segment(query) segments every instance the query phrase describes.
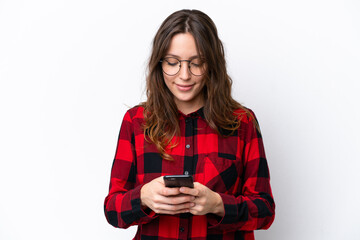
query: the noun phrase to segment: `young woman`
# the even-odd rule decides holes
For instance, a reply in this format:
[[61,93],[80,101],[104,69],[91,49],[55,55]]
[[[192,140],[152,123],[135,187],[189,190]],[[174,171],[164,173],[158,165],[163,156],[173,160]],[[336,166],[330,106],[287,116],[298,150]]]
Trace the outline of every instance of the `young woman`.
[[[138,225],[138,230],[134,239],[254,239],[253,230],[269,228],[273,221],[275,207],[269,181],[269,172],[261,135],[254,113],[237,102],[231,97],[231,80],[227,73],[223,46],[217,34],[216,26],[206,14],[196,10],[181,10],[172,14],[163,22],[154,39],[152,51],[148,66],[147,87],[147,101],[127,111],[124,117],[119,136],[117,148],[112,168],[109,193],[105,200],[105,214],[109,223],[115,227],[126,228],[132,225]],[[193,175],[194,187],[164,187],[163,175]]]

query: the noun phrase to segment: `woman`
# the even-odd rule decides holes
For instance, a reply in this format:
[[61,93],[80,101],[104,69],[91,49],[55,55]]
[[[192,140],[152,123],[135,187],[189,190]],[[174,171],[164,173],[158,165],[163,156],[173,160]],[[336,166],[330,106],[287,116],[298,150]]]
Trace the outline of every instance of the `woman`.
[[[147,101],[129,110],[124,116],[112,169],[109,193],[105,200],[105,214],[109,223],[115,227],[126,228],[132,225],[139,225],[135,239],[254,239],[253,230],[269,228],[274,219],[274,211],[275,207],[269,181],[269,173],[261,136],[254,113],[237,102],[231,97],[231,79],[227,74],[223,46],[218,37],[216,27],[208,16],[198,10],[181,10],[170,15],[161,25],[153,41],[153,47],[148,67],[147,86]],[[163,175],[192,175],[194,179],[194,188],[182,187],[169,188],[164,185]]]

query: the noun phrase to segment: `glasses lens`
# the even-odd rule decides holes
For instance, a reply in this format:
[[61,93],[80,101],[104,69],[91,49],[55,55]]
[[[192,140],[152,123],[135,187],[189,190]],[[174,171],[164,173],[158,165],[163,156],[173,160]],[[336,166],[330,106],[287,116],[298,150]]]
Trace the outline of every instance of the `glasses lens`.
[[193,59],[190,63],[190,70],[192,74],[197,76],[202,75],[205,73],[205,64],[203,60],[199,58],[195,58],[197,59]]
[[162,67],[164,72],[169,75],[176,75],[178,72],[180,68],[180,62],[175,58],[171,58],[165,58],[162,62]]
[[[168,58],[164,58],[162,62],[162,68],[164,72],[168,75],[176,75],[179,71],[181,66],[181,62],[177,58],[169,57]],[[204,61],[200,58],[196,58],[192,60],[191,60],[188,66],[190,70],[191,74],[195,75],[196,76],[200,76],[204,74],[206,69],[206,65]],[[188,62],[185,60],[181,60],[186,62]],[[185,64],[184,67],[186,66]]]

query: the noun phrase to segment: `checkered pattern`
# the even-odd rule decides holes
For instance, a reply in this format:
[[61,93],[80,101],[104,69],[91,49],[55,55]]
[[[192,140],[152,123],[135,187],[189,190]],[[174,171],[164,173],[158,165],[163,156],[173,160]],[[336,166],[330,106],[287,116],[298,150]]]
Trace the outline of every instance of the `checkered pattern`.
[[[254,239],[253,229],[268,229],[274,219],[274,212],[275,206],[269,181],[269,172],[261,135],[257,130],[254,123],[256,117],[251,110],[252,118],[244,117],[238,130],[228,137],[221,137],[208,125],[204,118],[203,109],[188,115],[179,114],[181,137],[177,137],[172,141],[178,141],[178,145],[169,151],[174,161],[163,160],[158,153],[155,146],[145,141],[142,127],[143,121],[143,107],[134,107],[128,111],[124,117],[119,136],[117,148],[112,168],[109,193],[105,200],[104,208],[106,217],[109,223],[115,227],[126,228],[132,225],[139,225],[137,233],[134,239],[157,240],[174,239],[191,239],[195,240],[208,239],[242,239],[247,240]],[[166,215],[157,214],[149,209],[142,209],[140,199],[140,190],[143,185],[160,176],[187,173],[193,175],[195,181],[203,184],[220,194],[224,204],[225,216],[222,218],[212,214],[197,216],[190,214]]]

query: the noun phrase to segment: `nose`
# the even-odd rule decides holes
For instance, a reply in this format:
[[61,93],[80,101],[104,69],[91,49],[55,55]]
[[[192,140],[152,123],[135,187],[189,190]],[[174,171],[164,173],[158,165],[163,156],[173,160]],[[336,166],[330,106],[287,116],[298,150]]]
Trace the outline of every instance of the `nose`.
[[191,77],[191,75],[189,67],[189,63],[187,62],[182,62],[181,65],[180,71],[179,75],[180,79],[185,80],[189,80]]

